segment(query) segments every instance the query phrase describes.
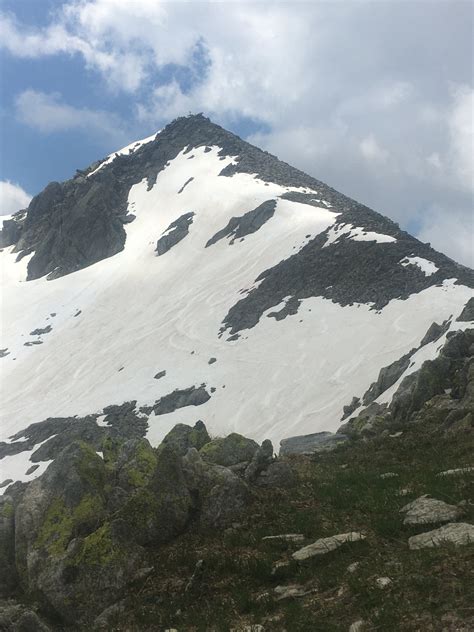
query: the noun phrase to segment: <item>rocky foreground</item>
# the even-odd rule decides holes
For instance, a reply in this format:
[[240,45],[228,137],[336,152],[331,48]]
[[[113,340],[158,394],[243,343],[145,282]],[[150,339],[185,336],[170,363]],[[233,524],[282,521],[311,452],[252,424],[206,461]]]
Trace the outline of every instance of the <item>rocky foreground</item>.
[[315,435],[284,443],[280,458],[269,441],[259,444],[236,433],[223,438],[211,438],[200,420],[193,427],[178,423],[156,450],[144,439],[106,438],[99,452],[96,445],[77,440],[66,446],[41,477],[28,484],[12,483],[0,499],[0,629],[16,631],[81,630],[229,630],[254,632],[312,630],[394,630],[472,631],[474,622],[474,329],[451,335],[439,357],[405,379],[390,406],[372,405],[346,423],[337,435]]

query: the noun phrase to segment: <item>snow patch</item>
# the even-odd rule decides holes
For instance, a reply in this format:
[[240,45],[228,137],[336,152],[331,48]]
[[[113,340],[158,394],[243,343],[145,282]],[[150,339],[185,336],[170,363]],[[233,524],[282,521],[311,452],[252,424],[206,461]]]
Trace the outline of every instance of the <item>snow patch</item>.
[[374,241],[377,243],[391,243],[396,242],[395,238],[391,236],[366,230],[364,227],[355,227],[350,224],[340,223],[333,227],[328,232],[327,239],[323,247],[327,247],[343,237],[357,241]]
[[409,265],[414,265],[418,267],[426,276],[430,276],[438,271],[439,268],[432,262],[426,259],[416,256],[410,256],[412,257],[407,257],[401,260],[400,264],[405,267]]

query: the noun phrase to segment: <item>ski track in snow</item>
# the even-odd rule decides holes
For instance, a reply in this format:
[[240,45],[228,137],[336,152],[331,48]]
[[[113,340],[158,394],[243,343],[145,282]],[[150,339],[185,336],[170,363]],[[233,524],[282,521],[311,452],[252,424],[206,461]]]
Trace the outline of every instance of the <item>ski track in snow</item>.
[[[223,435],[236,431],[260,441],[269,437],[276,447],[283,437],[339,428],[343,406],[365,391],[377,377],[379,371],[418,344],[430,325],[458,314],[473,291],[449,281],[411,296],[406,300],[393,300],[379,313],[364,304],[343,307],[323,298],[303,299],[297,314],[278,321],[266,315],[284,306],[284,301],[268,310],[253,329],[241,331],[239,340],[227,342],[227,331],[220,339],[217,334],[230,307],[242,298],[242,291],[256,286],[255,277],[307,244],[307,233],[313,237],[334,225],[338,212],[278,198],[290,188],[261,181],[245,172],[222,178],[217,174],[235,159],[220,159],[218,146],[206,153],[203,148],[195,149],[193,162],[182,152],[159,174],[155,186],[148,192],[145,180],[130,189],[128,210],[137,216],[134,222],[125,226],[127,237],[124,251],[85,269],[49,282],[45,278],[24,282],[28,257],[17,263],[10,247],[0,253],[2,284],[2,348],[8,347],[10,354],[0,360],[0,374],[3,405],[0,421],[0,442],[29,425],[47,418],[100,413],[105,406],[135,399],[139,406],[146,405],[175,390],[205,383],[208,391],[215,386],[210,400],[201,406],[183,408],[166,415],[150,415],[148,439],[155,446],[177,422],[192,424],[202,418],[211,434]],[[225,239],[206,249],[205,243],[233,217],[242,215],[270,199],[278,199],[274,216],[259,230],[231,246]],[[155,252],[156,241],[172,222],[189,211],[195,213],[188,235],[159,258]],[[0,481],[15,476],[24,481],[30,452],[0,460]],[[394,240],[390,236],[367,233],[348,225],[331,240],[345,234],[354,239]],[[435,356],[442,340],[425,347],[412,358],[417,363]],[[31,330],[51,324],[53,331],[40,337],[28,335]],[[23,343],[40,338],[44,344],[27,347]],[[166,369],[165,377],[155,381],[155,373]],[[192,175],[193,179],[179,195],[180,188]],[[210,357],[218,360],[209,366]]]

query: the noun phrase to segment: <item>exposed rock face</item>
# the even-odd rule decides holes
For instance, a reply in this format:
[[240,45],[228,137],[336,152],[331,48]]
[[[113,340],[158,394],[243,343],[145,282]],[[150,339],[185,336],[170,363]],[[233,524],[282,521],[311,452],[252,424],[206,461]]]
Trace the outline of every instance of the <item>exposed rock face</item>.
[[12,602],[4,602],[0,604],[0,630],[7,632],[51,632],[51,628],[41,620],[35,611],[23,605]]
[[[119,434],[105,436],[99,457],[95,445],[75,440],[60,452],[42,475],[31,483],[10,485],[7,495],[0,497],[0,562],[2,567],[0,596],[13,594],[20,584],[26,595],[34,595],[66,624],[87,626],[121,599],[129,584],[144,580],[152,569],[147,566],[147,547],[165,544],[190,528],[211,529],[227,527],[240,518],[252,497],[251,489],[246,481],[226,467],[203,459],[197,449],[203,451],[211,442],[204,424],[198,421],[193,428],[179,423],[156,450],[145,439],[138,437],[121,439]],[[252,476],[246,477],[249,482],[257,480],[274,465],[272,444],[266,441],[260,448],[254,441],[232,434],[229,441],[221,440],[208,454],[228,463],[246,457],[251,463]],[[108,407],[109,419],[117,421],[135,409],[130,407]],[[56,426],[52,419],[50,430]]]
[[232,433],[226,437],[215,439],[206,444],[200,451],[202,458],[207,462],[229,467],[246,461],[251,461],[259,446],[255,441],[248,439],[237,433]]
[[297,484],[298,480],[294,470],[287,461],[280,460],[276,460],[269,465],[265,470],[261,471],[255,481],[255,484],[264,488],[292,488]]
[[190,406],[198,406],[207,402],[210,398],[210,396],[207,392],[205,386],[197,387],[193,386],[186,389],[176,390],[169,394],[159,399],[151,408],[149,412],[154,411],[155,415],[167,414],[183,407]]
[[335,434],[328,432],[321,432],[308,435],[304,435],[283,439],[280,443],[280,455],[299,454],[310,454],[334,449],[339,445],[347,441],[347,437],[341,434]]
[[16,214],[9,220],[3,220],[3,226],[0,232],[0,247],[2,248],[10,246],[17,243],[20,238],[23,227],[23,221],[25,217],[25,213],[21,212]]
[[474,542],[474,525],[466,523],[451,523],[443,526],[437,529],[410,537],[408,542],[409,548],[413,550],[425,548],[433,548],[445,544],[449,544],[457,546],[463,546]]
[[232,245],[237,240],[243,239],[246,236],[259,230],[274,214],[276,206],[276,200],[267,200],[256,208],[246,213],[240,217],[232,217],[226,227],[216,233],[206,244],[206,248],[216,243],[220,240],[226,237],[231,238],[228,244]]
[[246,484],[235,474],[228,469],[219,465],[208,463],[202,459],[200,454],[195,448],[191,448],[184,459],[183,464],[186,480],[194,499],[194,512],[200,524],[206,527],[218,527],[227,526],[239,516],[249,499],[249,490]]
[[15,564],[15,548],[14,541],[15,537],[14,520],[14,514],[15,512],[13,498],[7,495],[2,495],[0,498],[0,567],[2,571],[0,574],[0,597],[8,596],[11,593],[17,582],[17,576]]
[[395,431],[408,422],[427,420],[442,427],[446,432],[468,431],[474,427],[474,328],[449,334],[438,357],[424,362],[420,369],[402,379],[389,405],[373,402],[340,428],[338,432],[353,437],[369,436],[385,431]]
[[474,321],[474,297],[467,302],[463,310],[456,320],[460,322],[467,322]]
[[365,407],[379,397],[379,395],[396,383],[400,377],[408,367],[410,363],[410,358],[417,349],[412,349],[412,350],[388,366],[381,368],[377,381],[372,384],[364,395],[363,398],[363,403]]
[[41,422],[35,423],[20,431],[11,437],[11,443],[0,442],[0,459],[7,456],[33,450],[36,445],[41,444],[31,455],[30,460],[34,463],[53,459],[66,447],[76,440],[84,441],[92,445],[99,451],[105,439],[120,437],[122,441],[131,438],[138,438],[144,436],[148,427],[147,418],[135,412],[136,401],[106,407],[103,411],[105,417],[103,423],[107,425],[98,426],[96,420],[98,415],[90,415],[85,417],[49,418]]
[[451,399],[456,400],[457,408],[467,414],[471,412],[473,403],[472,394],[468,385],[470,378],[472,352],[471,346],[474,341],[474,329],[468,329],[449,336],[439,356],[434,360],[424,362],[420,370],[403,379],[398,390],[394,396],[390,408],[393,418],[405,421],[414,413],[420,410],[424,403],[436,396],[445,394],[445,391],[451,389]]
[[165,437],[162,442],[162,445],[167,445],[175,450],[179,454],[184,457],[190,448],[194,448],[199,451],[202,447],[211,441],[211,439],[203,422],[198,420],[193,427],[183,424],[176,424],[173,428]]
[[189,232],[189,228],[193,221],[194,212],[189,212],[184,214],[170,224],[164,233],[157,242],[156,251],[159,256],[164,254],[183,239]]
[[[449,278],[456,278],[469,285],[474,285],[472,273],[400,230],[396,224],[269,154],[249,144],[200,115],[178,118],[164,128],[155,139],[135,149],[128,155],[119,155],[99,169],[94,165],[62,184],[53,182],[31,201],[25,218],[8,223],[0,237],[3,244],[12,243],[18,253],[35,252],[28,264],[28,279],[34,279],[46,275],[53,278],[74,272],[121,251],[127,238],[123,223],[128,221],[127,199],[130,188],[146,178],[149,189],[155,184],[158,173],[184,149],[214,146],[220,147],[219,156],[236,156],[235,163],[223,168],[222,177],[231,177],[236,173],[255,173],[258,179],[288,187],[308,188],[311,192],[288,192],[282,197],[313,206],[321,206],[320,198],[338,211],[337,225],[351,225],[390,236],[396,240],[383,250],[384,256],[380,257],[381,245],[373,241],[355,241],[343,236],[326,248],[327,232],[312,239],[295,255],[264,272],[257,279],[263,281],[250,294],[231,309],[224,320],[224,328],[230,328],[233,334],[242,329],[254,326],[264,311],[288,297],[299,299],[311,296],[323,296],[344,305],[357,301],[374,303],[374,307],[381,308],[392,298],[403,297]],[[399,261],[414,254],[433,262],[439,270],[427,277],[416,265],[402,266]],[[266,220],[271,210],[269,206],[249,218],[241,216],[242,234],[248,234]],[[227,227],[237,237],[238,225]]]

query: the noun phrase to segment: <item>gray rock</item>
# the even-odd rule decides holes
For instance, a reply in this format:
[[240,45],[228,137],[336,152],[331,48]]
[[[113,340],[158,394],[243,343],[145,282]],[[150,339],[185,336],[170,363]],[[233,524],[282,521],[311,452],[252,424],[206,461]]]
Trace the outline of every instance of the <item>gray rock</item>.
[[166,375],[166,370],[161,370],[163,371],[159,371],[156,375],[155,373],[154,379],[160,379]]
[[280,441],[280,456],[294,454],[312,454],[322,452],[330,451],[347,441],[347,437],[342,434],[336,434],[329,432],[322,432],[313,434],[291,437]]
[[400,509],[400,513],[405,513],[405,517],[403,523],[409,525],[415,525],[435,523],[450,522],[459,518],[464,513],[459,507],[447,504],[443,501],[431,498],[425,495],[409,503]]
[[254,482],[258,486],[266,488],[289,488],[294,487],[297,483],[298,479],[295,471],[288,462],[278,459],[270,464],[266,469],[261,472]]
[[451,544],[457,546],[462,546],[474,543],[474,525],[466,523],[449,523],[437,529],[410,537],[408,541],[408,547],[412,550],[427,548],[432,548],[446,544]]
[[200,419],[193,427],[183,424],[176,424],[165,437],[162,442],[163,445],[167,445],[174,449],[183,457],[191,447],[199,450],[205,445],[211,441],[205,425]]
[[94,448],[82,442],[74,442],[51,463],[42,476],[27,485],[15,514],[15,534],[16,562],[21,583],[26,593],[37,595],[59,614],[65,622],[73,624],[90,622],[106,607],[117,600],[117,596],[137,570],[143,566],[143,550],[131,540],[124,539],[116,521],[113,525],[105,522],[104,490],[108,474],[105,463],[95,452]]
[[52,632],[52,629],[43,621],[39,617],[36,612],[27,606],[10,601],[0,602],[0,630],[7,632]]
[[461,322],[467,322],[474,321],[474,296],[468,300],[461,313],[457,318],[456,321]]
[[312,557],[326,554],[334,550],[347,543],[353,543],[364,539],[367,537],[359,532],[349,532],[347,533],[339,534],[329,537],[319,539],[313,543],[295,552],[292,556],[294,560],[302,561]]
[[389,365],[381,369],[377,379],[369,388],[364,395],[362,399],[364,406],[367,406],[380,396],[384,392],[394,384],[395,384],[409,366],[411,357],[416,351],[417,349],[413,348],[410,352],[404,355]]
[[29,333],[31,334],[29,335],[41,335],[49,333],[52,331],[52,326],[50,325],[45,326],[47,327],[42,328],[38,328]]
[[12,594],[17,584],[18,580],[15,564],[15,526],[14,517],[15,511],[14,500],[11,496],[3,495],[0,498],[0,568],[2,569],[0,575],[0,597],[6,597]]
[[433,322],[422,339],[420,343],[419,347],[422,347],[428,344],[437,340],[446,332],[449,327],[450,321],[447,320],[442,323],[442,325],[439,325],[435,322]]
[[193,221],[194,212],[188,212],[179,217],[178,219],[171,223],[157,242],[156,251],[159,257],[164,254],[183,239],[189,232],[189,228]]
[[284,586],[278,586],[274,588],[275,597],[277,601],[290,598],[297,598],[305,596],[315,591],[315,589],[309,589],[297,584],[292,584]]
[[266,541],[271,542],[275,541],[279,542],[283,541],[286,542],[303,542],[305,538],[303,534],[293,533],[287,534],[282,534],[262,537],[262,541]]
[[224,228],[216,233],[206,244],[206,248],[216,243],[220,240],[226,237],[231,238],[229,244],[233,245],[235,241],[243,238],[248,235],[257,231],[273,216],[276,208],[276,200],[267,200],[254,209],[239,217],[232,217]]
[[351,401],[350,404],[343,406],[343,417],[342,415],[341,421],[342,421],[348,417],[357,409],[360,404],[360,398],[354,396]]
[[256,442],[237,433],[232,433],[224,438],[217,438],[207,443],[201,448],[200,453],[203,459],[208,462],[224,466],[229,466],[238,464],[244,461],[251,461],[259,448]]
[[469,467],[457,468],[443,471],[438,474],[438,476],[456,476],[465,474],[474,473],[474,465],[473,467]]
[[206,462],[201,457],[200,453],[192,447],[183,459],[183,469],[188,487],[194,500],[193,514],[197,516],[200,523],[204,528],[217,527],[226,527],[232,525],[242,514],[250,499],[250,494],[247,485],[235,474],[231,472],[228,468]]
[[250,482],[255,481],[260,474],[274,461],[273,450],[273,446],[270,440],[266,439],[262,443],[261,445],[254,454],[252,459],[245,471],[245,479]]
[[160,398],[154,405],[152,409],[156,415],[168,414],[180,408],[191,406],[198,406],[204,404],[210,399],[210,395],[206,391],[205,386],[197,387],[193,386],[186,389],[177,389],[171,393]]

